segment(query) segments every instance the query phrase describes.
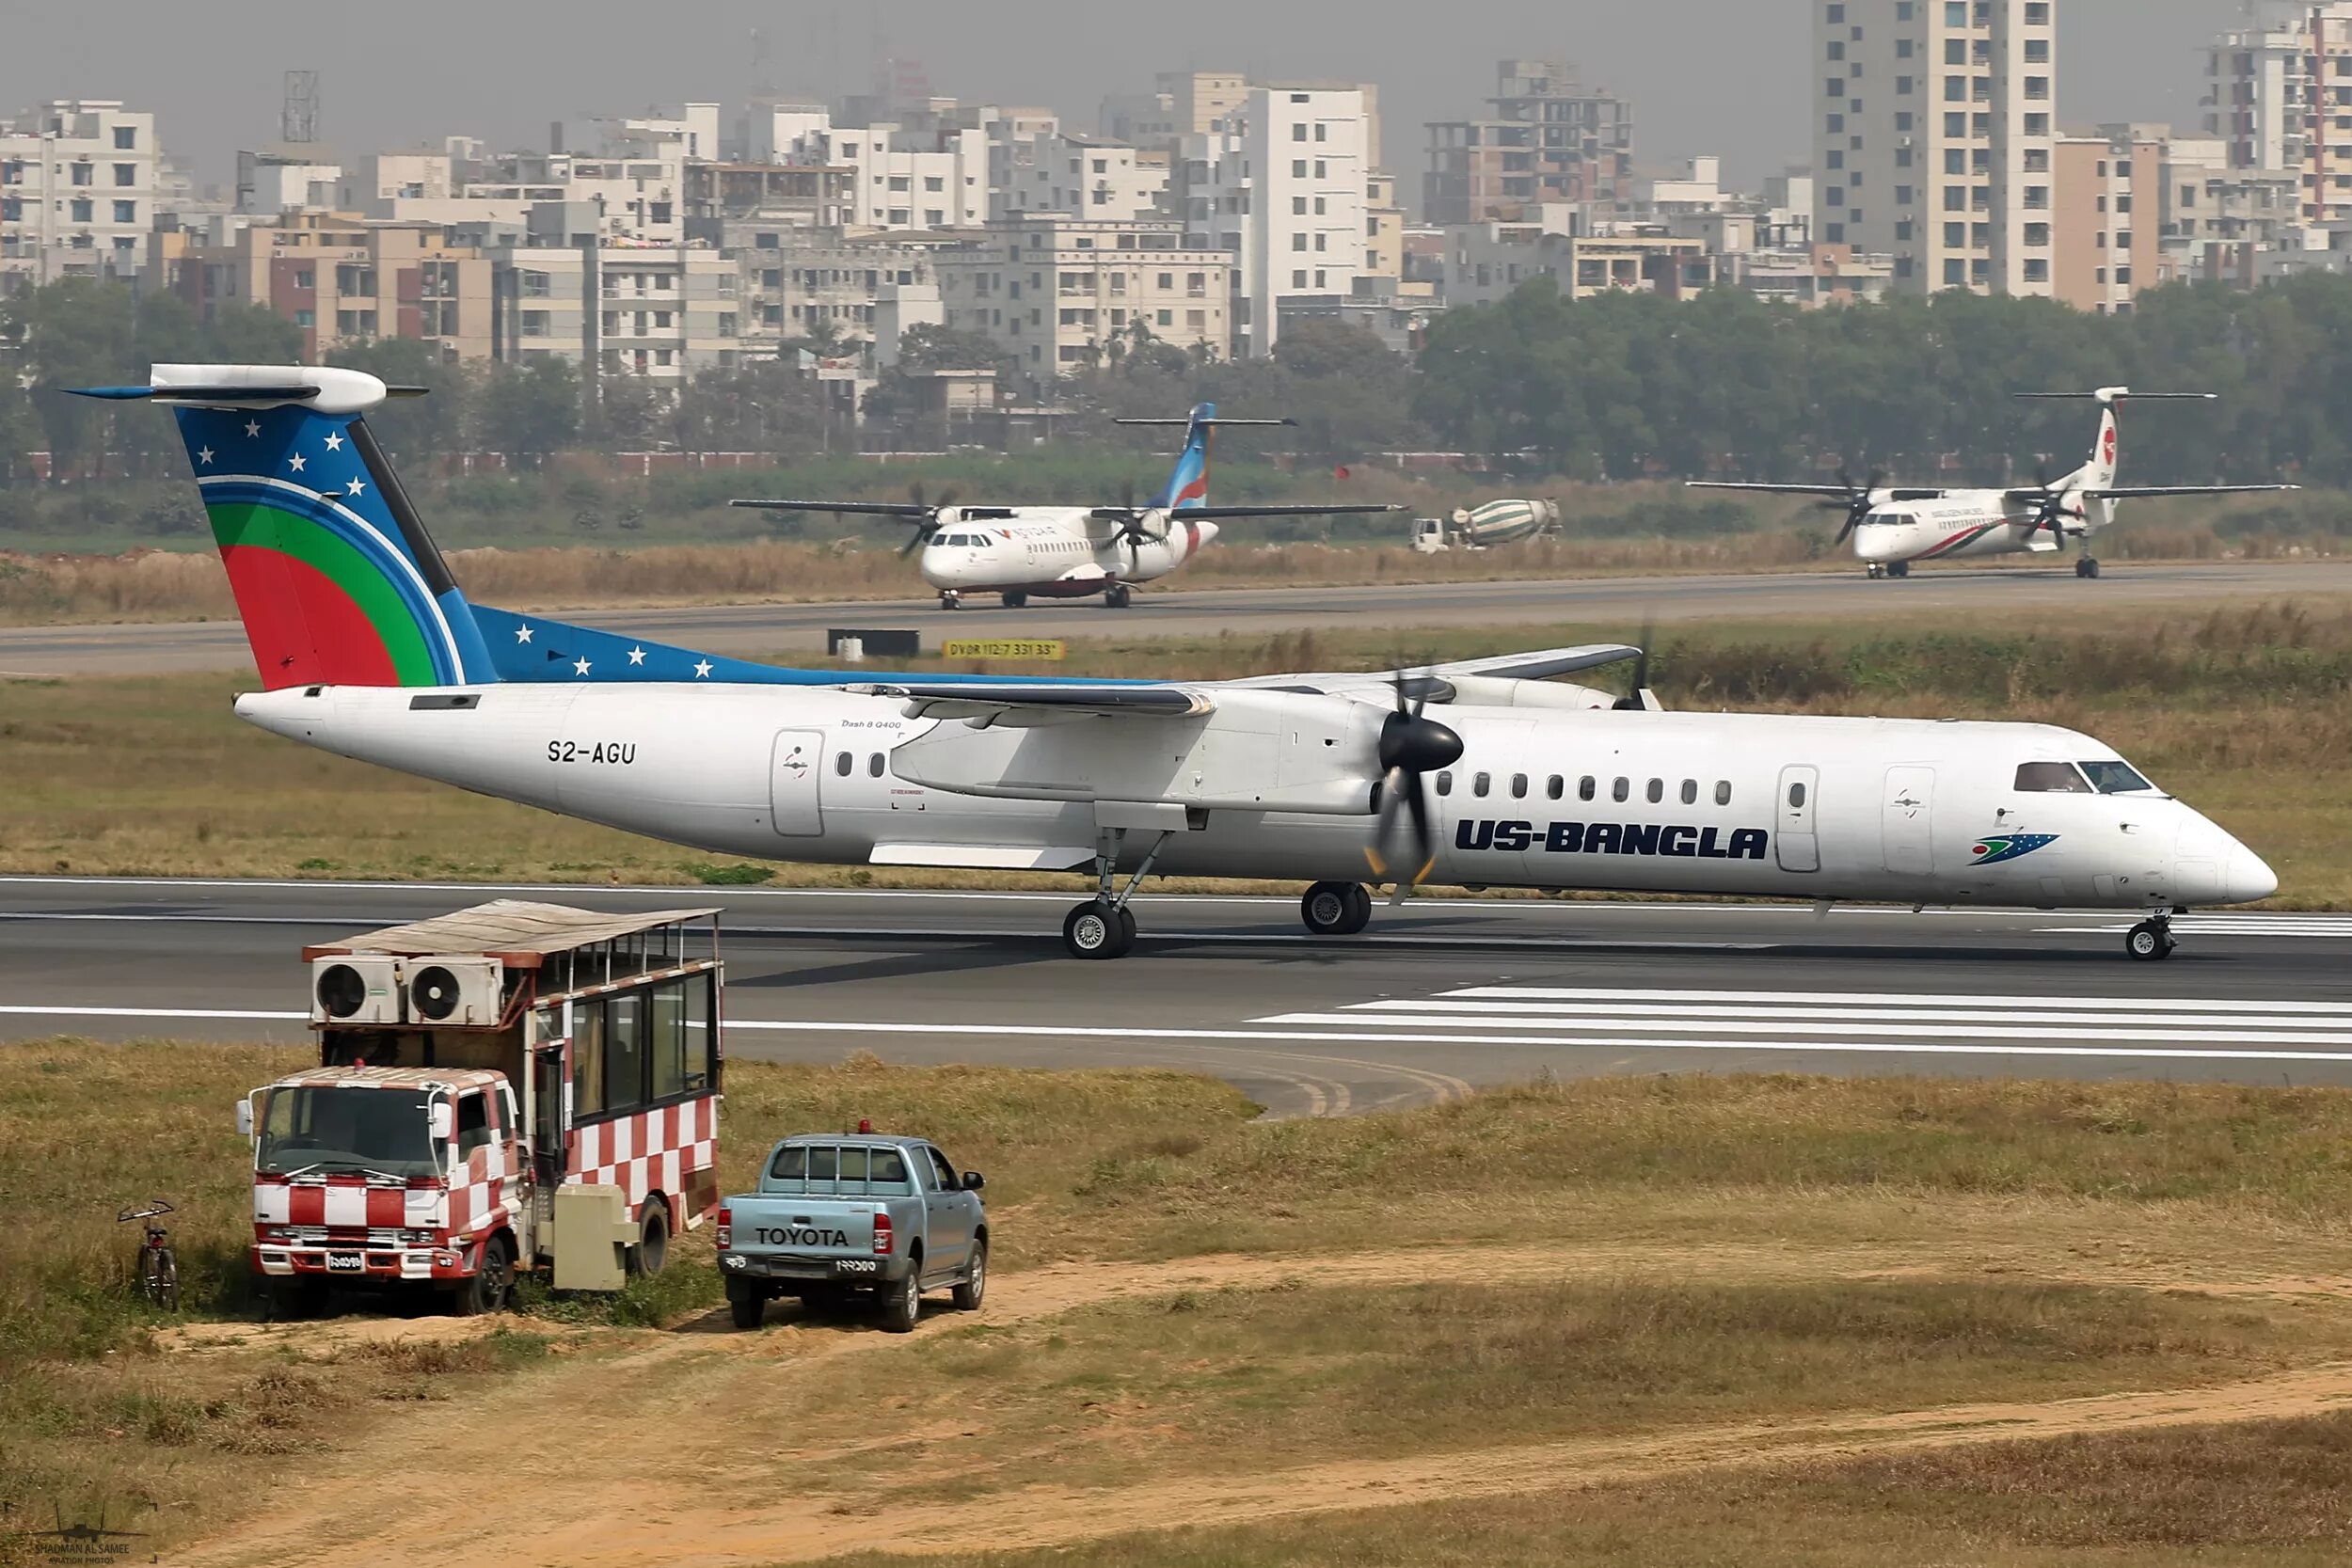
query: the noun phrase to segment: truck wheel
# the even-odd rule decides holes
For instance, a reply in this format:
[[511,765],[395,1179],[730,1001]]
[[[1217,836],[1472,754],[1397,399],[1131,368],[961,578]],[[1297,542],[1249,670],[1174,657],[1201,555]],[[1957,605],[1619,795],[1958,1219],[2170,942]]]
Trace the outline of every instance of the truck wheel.
[[641,1222],[641,1239],[628,1253],[627,1273],[635,1275],[657,1276],[664,1266],[670,1232],[667,1210],[658,1201],[649,1201],[645,1208]]
[[881,1327],[891,1333],[910,1333],[917,1326],[921,1316],[919,1274],[920,1260],[915,1259],[902,1279],[883,1291],[881,1302]]
[[324,1315],[329,1305],[329,1291],[326,1281],[314,1277],[294,1276],[277,1276],[264,1286],[265,1309],[268,1321],[294,1321],[318,1318]]
[[984,1241],[975,1243],[965,1278],[954,1286],[952,1293],[953,1306],[960,1311],[977,1311],[982,1307],[986,1288],[987,1244]]
[[755,1330],[763,1325],[767,1300],[764,1291],[749,1282],[729,1281],[728,1297],[732,1321],[735,1327],[740,1330]]
[[503,1236],[495,1236],[484,1243],[479,1269],[471,1277],[459,1282],[452,1295],[453,1311],[459,1316],[478,1316],[498,1312],[504,1307],[514,1280],[513,1258],[510,1244]]

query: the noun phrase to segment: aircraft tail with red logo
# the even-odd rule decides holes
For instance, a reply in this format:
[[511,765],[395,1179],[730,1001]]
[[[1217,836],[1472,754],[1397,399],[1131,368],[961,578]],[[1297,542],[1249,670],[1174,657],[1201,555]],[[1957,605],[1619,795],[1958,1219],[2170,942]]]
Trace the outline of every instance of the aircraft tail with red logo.
[[2102,413],[2094,443],[2084,466],[2055,483],[2057,490],[2089,492],[2084,520],[2090,531],[2113,522],[2120,461],[2120,413],[2125,401],[2216,401],[2217,393],[2137,393],[2124,387],[2108,387],[2088,394],[2054,393],[2020,393],[2020,399],[2046,401],[2096,401]]
[[1296,424],[1295,420],[1233,419],[1218,417],[1216,404],[1204,403],[1196,405],[1185,419],[1123,419],[1113,421],[1121,425],[1147,427],[1184,427],[1186,436],[1168,483],[1148,504],[1154,510],[1176,512],[1205,508],[1215,431],[1221,426],[1283,427]]

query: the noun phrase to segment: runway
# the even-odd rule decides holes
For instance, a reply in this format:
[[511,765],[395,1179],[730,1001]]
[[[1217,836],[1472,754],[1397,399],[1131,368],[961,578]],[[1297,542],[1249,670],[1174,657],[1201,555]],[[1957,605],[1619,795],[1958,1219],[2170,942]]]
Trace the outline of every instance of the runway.
[[828,1061],[863,1050],[895,1061],[1179,1067],[1226,1077],[1277,1115],[1346,1114],[1438,1100],[1534,1077],[1694,1070],[2157,1079],[2352,1085],[2352,916],[2238,914],[2184,917],[2173,960],[2139,966],[2122,958],[2123,917],[1742,906],[1427,899],[1380,913],[1364,938],[1310,938],[1288,897],[1139,898],[1142,938],[1129,959],[1091,964],[1064,957],[1057,929],[1069,899],[1057,895],[474,886],[0,878],[0,1039],[59,1035],[298,1040],[308,1032],[301,945],[502,895],[626,910],[723,904],[733,1056]]
[[[1869,580],[1857,566],[1808,573],[1428,583],[1338,588],[1215,590],[1143,589],[1128,611],[1108,611],[1097,601],[1034,603],[1016,612],[978,601],[960,612],[942,611],[934,599],[572,611],[566,617],[623,634],[739,657],[767,657],[822,650],[829,627],[915,629],[930,646],[949,636],[1176,638],[1273,634],[1279,631],[1485,626],[1576,626],[1630,637],[1644,624],[1760,617],[1837,616],[1899,610],[2071,610],[2087,604],[2201,608],[2223,601],[2352,593],[2352,562],[2311,562],[2115,566],[2099,581],[2077,580],[2070,567],[1925,568],[1907,580]],[[225,622],[0,628],[0,678],[150,673],[209,669],[250,669],[250,657],[240,625]]]

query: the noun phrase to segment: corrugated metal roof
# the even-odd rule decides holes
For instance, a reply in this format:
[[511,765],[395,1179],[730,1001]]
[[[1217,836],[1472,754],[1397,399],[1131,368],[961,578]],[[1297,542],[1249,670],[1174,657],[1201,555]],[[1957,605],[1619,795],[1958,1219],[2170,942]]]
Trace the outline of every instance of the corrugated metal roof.
[[306,957],[363,953],[405,957],[469,954],[544,956],[585,947],[676,923],[709,918],[721,912],[718,908],[693,908],[638,912],[596,911],[546,903],[500,899],[421,922],[389,927],[339,942],[307,947]]
[[436,1088],[465,1089],[488,1086],[501,1080],[504,1075],[492,1069],[457,1068],[324,1067],[305,1069],[278,1080],[277,1086],[300,1086],[431,1089]]

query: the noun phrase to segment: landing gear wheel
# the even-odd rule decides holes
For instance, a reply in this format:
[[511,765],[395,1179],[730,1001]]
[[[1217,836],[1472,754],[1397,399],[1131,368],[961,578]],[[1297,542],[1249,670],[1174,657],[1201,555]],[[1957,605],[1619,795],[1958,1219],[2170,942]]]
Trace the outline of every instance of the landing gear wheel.
[[951,590],[941,591],[939,597],[940,607],[943,610],[956,610],[961,609],[961,596],[958,592]]
[[2134,961],[2159,961],[2170,958],[2178,944],[2170,934],[2168,920],[2152,919],[2132,927],[2125,939],[2125,951]]
[[1370,892],[1359,882],[1317,882],[1302,897],[1301,917],[1308,929],[1316,935],[1345,936],[1358,934],[1367,927],[1374,908]]
[[1887,574],[1885,567],[1880,563],[1871,563],[1867,568],[1867,576],[1869,579],[1876,580],[1885,578]]
[[987,1244],[984,1241],[975,1242],[964,1279],[953,1288],[952,1299],[955,1308],[963,1311],[977,1311],[982,1307],[986,1288]]
[[918,1325],[921,1310],[919,1275],[920,1259],[912,1261],[906,1275],[895,1285],[886,1287],[881,1297],[881,1326],[886,1331],[894,1333],[910,1333]]
[[1107,609],[1121,610],[1128,608],[1131,602],[1131,590],[1126,584],[1115,584],[1105,592],[1105,604]]
[[2101,566],[2099,562],[2092,558],[2085,557],[2078,560],[2075,565],[2075,575],[2080,578],[2095,579],[2101,576]]
[[1892,578],[1899,579],[1907,578],[1910,574],[1910,562],[1897,562],[1890,564],[1888,568],[1888,573]]
[[459,1282],[453,1293],[453,1310],[457,1316],[479,1316],[501,1311],[514,1284],[514,1265],[510,1243],[501,1236],[495,1236],[484,1243],[479,1269],[471,1277]]
[[1131,913],[1104,900],[1095,899],[1074,907],[1065,918],[1063,932],[1066,946],[1073,957],[1091,959],[1106,959],[1123,957],[1133,945],[1136,930]]
[[1024,608],[1027,601],[1026,592],[1014,590],[1003,593],[1001,596],[1003,607],[1009,610],[1019,610]]
[[670,1233],[668,1212],[659,1201],[650,1201],[645,1208],[641,1222],[641,1235],[639,1243],[628,1250],[627,1271],[630,1275],[659,1275],[665,1263]]

